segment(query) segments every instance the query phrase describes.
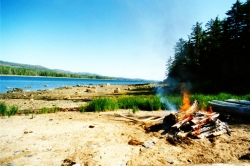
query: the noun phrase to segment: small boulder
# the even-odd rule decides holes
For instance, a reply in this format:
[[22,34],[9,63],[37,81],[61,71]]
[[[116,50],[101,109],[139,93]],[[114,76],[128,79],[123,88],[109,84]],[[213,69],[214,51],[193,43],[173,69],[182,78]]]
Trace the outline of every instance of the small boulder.
[[72,89],[74,87],[71,86],[67,86],[64,88],[68,89]]
[[93,89],[88,88],[87,90],[86,88],[86,92],[92,93],[96,93],[96,91],[97,90]]
[[66,100],[70,99],[71,98],[68,94],[68,96],[64,96],[63,99]]
[[13,92],[23,92],[23,89],[19,88],[13,88]]
[[120,93],[120,88],[116,88],[114,91],[114,93]]

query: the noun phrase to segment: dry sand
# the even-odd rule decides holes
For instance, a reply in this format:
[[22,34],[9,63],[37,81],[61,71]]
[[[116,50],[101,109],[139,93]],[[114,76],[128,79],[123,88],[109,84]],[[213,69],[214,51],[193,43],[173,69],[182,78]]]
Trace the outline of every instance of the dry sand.
[[[114,116],[114,113],[130,114],[137,117],[158,115],[163,116],[169,114],[169,111],[155,111],[151,112],[145,111],[140,111],[133,115],[130,110],[119,110],[115,112],[91,113],[69,112],[61,112],[50,114],[43,114],[32,116],[23,116],[2,117],[0,120],[0,165],[12,165],[17,166],[28,165],[50,165],[54,166],[67,165],[92,165],[113,166],[156,165],[201,165],[205,164],[209,165],[213,164],[240,165],[250,165],[250,124],[229,124],[232,131],[232,137],[226,134],[210,139],[191,139],[187,142],[173,145],[167,141],[161,126],[161,121],[157,123],[135,123],[120,117]],[[6,98],[1,100],[9,104],[13,103],[24,108],[50,106],[56,105],[60,107],[74,107],[84,103],[84,100],[45,100],[40,99],[34,94],[34,99],[16,99]],[[80,92],[82,97],[74,96],[80,98],[91,97],[90,94],[84,96],[84,92]],[[131,140],[139,142],[144,145],[132,145]],[[68,95],[75,94],[74,90],[80,87],[73,87]],[[54,91],[54,96],[60,96]],[[114,89],[110,88],[109,95]],[[67,94],[61,90],[63,95]]]

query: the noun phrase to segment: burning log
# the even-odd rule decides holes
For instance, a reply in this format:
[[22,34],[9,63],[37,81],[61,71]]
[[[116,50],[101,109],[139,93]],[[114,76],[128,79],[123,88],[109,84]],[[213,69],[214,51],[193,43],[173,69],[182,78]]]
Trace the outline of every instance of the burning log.
[[179,120],[181,120],[194,113],[198,111],[199,109],[199,105],[197,100],[195,100],[192,106],[187,109],[186,111],[182,111],[178,113]]
[[176,114],[178,121],[170,127],[169,135],[170,134],[171,134],[175,137],[180,138],[184,138],[189,136],[198,138],[202,138],[216,136],[220,135],[224,133],[229,133],[227,134],[231,135],[230,131],[228,127],[225,123],[220,121],[218,118],[220,114],[215,112],[207,112],[199,111],[198,101],[197,103],[196,99],[194,103],[186,112],[184,111],[181,112]]
[[177,130],[184,124],[189,121],[190,121],[190,117],[187,117],[187,118],[175,124],[171,127],[171,129],[176,130]]
[[217,118],[216,124],[213,126],[210,127],[212,128],[196,136],[199,138],[209,137],[213,137],[226,133],[231,136],[231,133],[227,125],[223,122],[222,122],[218,119]]

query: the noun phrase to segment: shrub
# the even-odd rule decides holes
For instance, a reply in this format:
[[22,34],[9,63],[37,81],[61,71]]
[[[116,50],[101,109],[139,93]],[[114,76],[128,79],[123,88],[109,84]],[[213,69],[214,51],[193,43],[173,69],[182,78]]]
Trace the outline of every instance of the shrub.
[[86,111],[85,108],[87,106],[81,105],[79,107],[80,112],[85,112]]
[[16,106],[11,106],[8,112],[8,115],[9,117],[18,113],[18,107]]
[[4,102],[0,102],[0,112],[1,116],[3,116],[7,115],[7,106]]

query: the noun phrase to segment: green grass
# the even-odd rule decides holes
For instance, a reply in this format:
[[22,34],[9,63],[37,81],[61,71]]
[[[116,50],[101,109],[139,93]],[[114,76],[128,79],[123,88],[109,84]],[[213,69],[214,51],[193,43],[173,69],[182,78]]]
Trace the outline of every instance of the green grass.
[[25,116],[27,116],[32,112],[30,110],[26,109],[24,111]]
[[[171,94],[169,95],[165,95],[164,97],[160,97],[156,95],[122,96],[115,98],[108,97],[104,98],[105,97],[95,99],[88,103],[89,104],[79,106],[80,112],[93,112],[110,111],[114,111],[118,109],[131,109],[134,114],[139,110],[153,111],[154,110],[165,110],[170,109],[168,106],[162,103],[162,99],[167,101],[173,105],[178,109],[182,104],[182,94]],[[224,101],[231,98],[241,100],[250,100],[250,94],[244,95],[238,96],[240,95],[234,95],[226,93],[220,93],[216,95],[193,94],[189,95],[190,100],[192,104],[195,99],[199,101],[201,107],[205,107],[208,105],[208,101],[215,100],[219,100]],[[12,106],[8,108],[4,102],[0,102],[0,116],[12,116],[17,114],[20,112],[17,106]],[[43,108],[34,112],[30,110],[24,110],[23,112],[26,116],[32,113],[33,115],[34,113],[39,114],[55,113],[60,109],[57,107],[48,108],[44,106]]]
[[7,114],[7,106],[4,102],[0,102],[0,112],[1,116],[6,116]]
[[[133,113],[135,113],[139,110],[144,110],[148,111],[157,110],[164,110],[171,109],[160,101],[163,99],[167,101],[176,107],[176,109],[179,109],[182,104],[182,98],[183,98],[182,94],[171,94],[163,97],[159,97],[155,95],[130,96],[121,96],[116,99],[114,98],[101,98],[95,99],[84,106],[83,105],[79,107],[81,113],[82,112],[94,112],[107,111],[111,111],[119,109],[131,109]],[[238,96],[226,93],[220,93],[216,95],[193,94],[189,95],[190,100],[191,104],[193,103],[195,99],[199,101],[201,107],[202,107],[207,110],[208,101],[215,100],[219,100],[224,101],[228,99],[232,98],[240,100],[250,100],[250,94],[246,95]]]
[[89,103],[85,106],[80,106],[80,111],[83,112],[94,112],[109,111],[113,111],[118,109],[118,104],[116,99],[114,98],[98,98],[94,100]]
[[84,106],[84,105],[79,106],[80,112],[92,112],[109,111],[113,111],[119,109],[132,109],[132,110],[134,113],[138,111],[139,110],[146,110],[150,111],[155,110],[160,110],[163,106],[163,105],[160,100],[160,98],[156,96],[151,95],[149,96],[126,96],[115,98],[99,98],[95,99]]
[[58,112],[59,108],[60,107],[55,106],[51,108],[49,108],[48,113],[54,113]]
[[59,108],[55,106],[55,107],[50,108],[44,107],[41,109],[35,112],[31,110],[27,109],[24,110],[20,112],[18,107],[13,105],[13,106],[8,107],[5,102],[0,102],[0,116],[7,116],[9,117],[15,115],[19,113],[24,113],[26,117],[27,116],[32,113],[32,114],[36,113],[37,114],[41,114],[54,113],[58,112]]
[[15,115],[18,113],[18,107],[16,106],[11,106],[8,111],[8,117]]
[[59,108],[58,107],[46,108],[48,107],[43,107],[35,113],[40,114],[54,113],[58,112]]

